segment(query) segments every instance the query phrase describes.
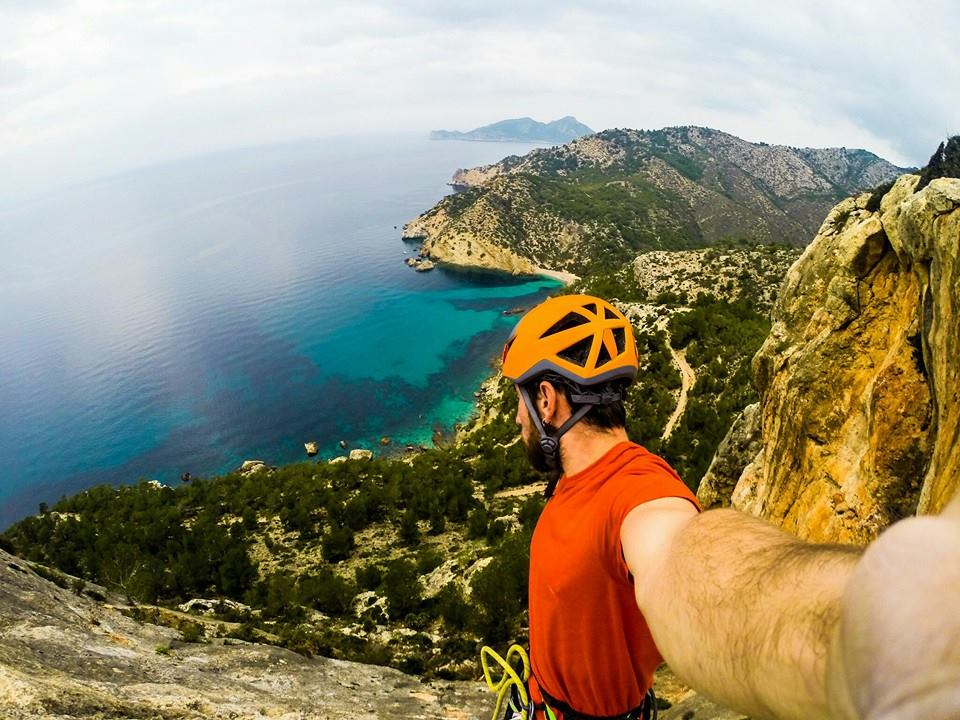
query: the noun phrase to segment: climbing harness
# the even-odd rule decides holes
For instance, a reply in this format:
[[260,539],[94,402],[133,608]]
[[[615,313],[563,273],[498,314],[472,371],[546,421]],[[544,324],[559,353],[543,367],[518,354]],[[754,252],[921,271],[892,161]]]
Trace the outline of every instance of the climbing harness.
[[[481,664],[487,686],[497,697],[491,720],[534,720],[536,710],[542,710],[545,720],[558,720],[557,710],[560,720],[657,720],[657,703],[653,688],[649,689],[640,706],[621,715],[607,717],[591,716],[577,712],[565,703],[553,698],[538,685],[539,691],[545,702],[535,703],[530,694],[529,683],[531,676],[530,661],[526,652],[519,644],[510,645],[505,658],[488,646],[481,647]],[[503,674],[494,674],[498,671]]]

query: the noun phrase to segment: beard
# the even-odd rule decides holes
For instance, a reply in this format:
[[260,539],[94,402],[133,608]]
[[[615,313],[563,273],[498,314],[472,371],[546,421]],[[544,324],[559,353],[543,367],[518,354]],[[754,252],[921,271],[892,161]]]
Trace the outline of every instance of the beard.
[[[543,473],[548,473],[558,476],[562,471],[562,465],[559,450],[553,458],[553,462],[548,458],[541,445],[539,440],[539,436],[535,431],[531,430],[531,432],[522,434],[522,440],[524,444],[528,460],[533,468],[537,471]],[[556,431],[549,423],[543,423],[544,429],[549,435]]]
[[534,469],[543,473],[549,472],[551,468],[546,455],[537,439],[524,437],[523,439],[528,460]]

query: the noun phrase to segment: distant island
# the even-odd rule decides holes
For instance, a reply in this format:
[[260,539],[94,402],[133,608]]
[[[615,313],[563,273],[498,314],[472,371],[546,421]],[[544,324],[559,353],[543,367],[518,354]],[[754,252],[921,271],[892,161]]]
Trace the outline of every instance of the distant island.
[[454,140],[496,142],[545,142],[563,144],[583,136],[593,134],[594,130],[576,120],[573,116],[567,116],[548,123],[543,123],[528,117],[505,120],[464,132],[444,130],[435,130],[430,133],[430,140]]

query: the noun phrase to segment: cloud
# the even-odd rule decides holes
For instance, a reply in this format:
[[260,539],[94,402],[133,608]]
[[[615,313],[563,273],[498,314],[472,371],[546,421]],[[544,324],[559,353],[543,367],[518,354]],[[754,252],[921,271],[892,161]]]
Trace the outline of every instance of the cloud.
[[529,115],[547,120],[571,113],[595,128],[703,123],[755,140],[790,144],[864,146],[901,163],[922,163],[946,132],[958,130],[952,89],[960,75],[960,56],[951,30],[960,24],[960,9],[950,2],[809,2],[787,6],[756,2],[721,5],[691,0],[670,3],[599,1],[449,3],[440,0],[264,3],[240,0],[185,3],[82,0],[75,3],[0,3],[0,176],[14,166],[37,178],[80,176],[236,145],[362,132],[427,131],[437,126],[465,129],[507,117]]

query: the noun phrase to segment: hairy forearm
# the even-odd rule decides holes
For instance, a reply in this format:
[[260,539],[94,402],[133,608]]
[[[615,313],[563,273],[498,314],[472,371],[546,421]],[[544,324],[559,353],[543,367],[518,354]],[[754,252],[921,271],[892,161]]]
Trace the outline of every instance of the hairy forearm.
[[803,542],[762,521],[732,510],[716,510],[694,517],[672,538],[654,575],[659,581],[637,589],[637,597],[659,648],[675,673],[693,686],[722,703],[758,718],[827,718],[825,675],[827,649],[840,615],[840,599],[861,550],[845,546],[816,545]]

